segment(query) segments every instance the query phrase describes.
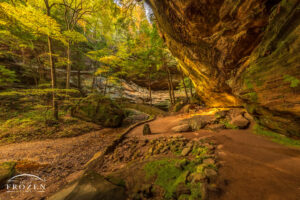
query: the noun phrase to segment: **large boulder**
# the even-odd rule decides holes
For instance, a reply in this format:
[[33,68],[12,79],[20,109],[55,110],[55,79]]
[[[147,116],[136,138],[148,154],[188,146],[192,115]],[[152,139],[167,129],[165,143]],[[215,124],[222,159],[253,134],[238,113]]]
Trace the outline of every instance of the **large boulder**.
[[105,127],[117,127],[121,126],[122,123],[125,116],[123,111],[115,102],[108,98],[99,95],[93,94],[79,101],[77,105],[73,108],[72,109],[72,116],[77,117],[84,120],[93,122],[101,125]]
[[115,184],[107,180],[99,174],[93,171],[88,171],[80,178],[71,184],[67,186],[50,197],[49,200],[111,200],[115,199],[120,200],[126,200],[125,188],[121,186]]
[[190,128],[194,131],[199,130],[203,128],[208,124],[212,124],[216,122],[217,120],[217,118],[213,115],[197,115],[190,118],[182,120],[182,124],[189,124]]

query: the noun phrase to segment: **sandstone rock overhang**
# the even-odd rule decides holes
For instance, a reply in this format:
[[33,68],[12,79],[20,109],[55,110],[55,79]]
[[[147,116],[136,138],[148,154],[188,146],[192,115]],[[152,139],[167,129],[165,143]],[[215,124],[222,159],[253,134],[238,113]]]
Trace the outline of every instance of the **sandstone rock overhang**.
[[300,37],[300,8],[298,0],[249,0],[245,1],[225,0],[148,0],[156,19],[161,35],[173,54],[179,59],[184,71],[193,81],[199,94],[208,106],[226,107],[244,105],[253,116],[259,124],[281,133],[293,136],[300,136]]

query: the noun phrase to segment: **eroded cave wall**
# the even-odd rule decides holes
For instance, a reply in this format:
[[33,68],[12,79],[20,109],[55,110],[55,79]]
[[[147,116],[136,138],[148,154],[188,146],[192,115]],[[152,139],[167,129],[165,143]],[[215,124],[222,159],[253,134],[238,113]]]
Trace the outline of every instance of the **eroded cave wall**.
[[249,0],[245,1],[239,0],[149,0],[163,38],[174,55],[180,60],[186,74],[192,78],[199,94],[209,106],[235,106],[244,105],[260,124],[279,132],[289,135],[300,136],[300,25],[300,8],[298,0]]

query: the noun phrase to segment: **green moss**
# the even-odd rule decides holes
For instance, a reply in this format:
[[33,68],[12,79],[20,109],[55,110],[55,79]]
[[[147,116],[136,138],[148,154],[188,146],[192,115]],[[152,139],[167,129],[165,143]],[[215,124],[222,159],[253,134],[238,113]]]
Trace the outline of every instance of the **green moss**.
[[269,130],[265,129],[257,124],[255,124],[254,129],[254,133],[257,134],[262,135],[268,137],[273,141],[277,143],[282,144],[288,146],[300,147],[300,141],[298,140],[292,139],[280,134],[274,132]]
[[[167,199],[173,199],[178,185],[181,183],[185,183],[187,177],[190,172],[194,172],[196,168],[196,164],[193,162],[187,162],[184,166],[178,167],[179,162],[180,163],[185,162],[184,160],[176,159],[163,159],[161,160],[157,160],[147,163],[144,168],[146,173],[146,177],[148,178],[155,177],[155,184],[159,186],[164,189],[164,198]],[[190,188],[192,187],[191,183],[190,185],[186,185]],[[193,190],[190,191],[192,191],[192,195],[196,195],[197,194],[193,194]]]
[[246,79],[245,82],[246,88],[249,89],[253,89],[253,85],[250,80]]
[[300,80],[295,77],[288,75],[284,75],[283,77],[285,82],[290,82],[290,87],[293,88],[297,87],[299,85],[300,81]]
[[226,125],[224,126],[228,129],[238,129],[238,127],[234,125],[229,123],[228,120],[224,119],[219,121],[221,122],[219,123]]

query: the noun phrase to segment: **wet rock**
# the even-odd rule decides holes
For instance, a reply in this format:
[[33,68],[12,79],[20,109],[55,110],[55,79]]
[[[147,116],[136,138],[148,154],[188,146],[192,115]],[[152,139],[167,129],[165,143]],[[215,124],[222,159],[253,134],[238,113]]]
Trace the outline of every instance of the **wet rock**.
[[242,129],[247,128],[250,122],[248,121],[250,120],[248,120],[241,115],[239,115],[235,117],[230,121],[230,125],[231,124],[237,127]]
[[190,127],[189,124],[184,124],[182,125],[176,126],[172,128],[172,131],[175,132],[186,132],[190,131]]
[[151,132],[150,125],[149,124],[145,124],[143,130],[143,135],[151,135],[152,133]]
[[67,186],[50,197],[49,200],[65,200],[69,199],[76,200],[94,200],[98,199],[105,200],[109,200],[113,199],[124,200],[126,199],[125,189],[108,181],[102,176],[92,171],[87,171],[83,176],[73,183]]

